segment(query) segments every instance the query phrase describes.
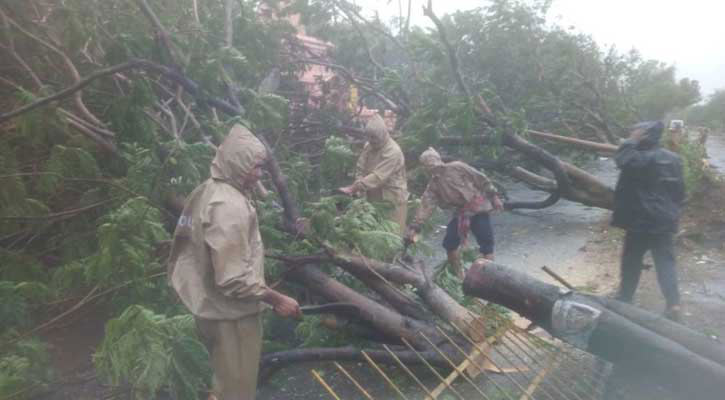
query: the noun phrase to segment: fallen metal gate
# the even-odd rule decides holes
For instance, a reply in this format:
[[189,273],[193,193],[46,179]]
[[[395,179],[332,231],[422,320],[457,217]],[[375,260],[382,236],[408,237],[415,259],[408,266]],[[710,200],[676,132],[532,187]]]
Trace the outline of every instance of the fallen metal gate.
[[[349,400],[350,396],[342,397],[338,394],[341,385],[351,385],[355,389],[347,388],[346,393],[355,392],[357,398],[369,400],[384,400],[398,398],[405,400],[420,399],[432,400],[441,399],[528,400],[593,400],[603,398],[604,384],[611,368],[610,364],[590,354],[577,349],[549,336],[543,332],[539,335],[516,325],[512,321],[498,313],[487,313],[477,321],[493,318],[497,325],[495,331],[486,337],[481,330],[468,323],[464,326],[452,326],[452,331],[447,332],[438,325],[437,330],[446,339],[446,343],[435,344],[422,332],[418,334],[437,351],[448,363],[451,371],[445,376],[433,366],[405,339],[400,339],[409,350],[417,354],[424,367],[407,365],[387,346],[382,346],[396,362],[397,372],[407,378],[408,383],[391,377],[391,372],[377,363],[366,353],[362,352],[367,364],[362,368],[368,368],[385,382],[386,393],[372,393],[352,371],[335,362],[335,366],[344,378],[344,382],[328,383],[318,370],[311,370],[312,375],[332,398]],[[463,362],[455,363],[441,348],[447,344],[462,356]],[[470,346],[468,352],[450,336],[454,333],[465,339]]]

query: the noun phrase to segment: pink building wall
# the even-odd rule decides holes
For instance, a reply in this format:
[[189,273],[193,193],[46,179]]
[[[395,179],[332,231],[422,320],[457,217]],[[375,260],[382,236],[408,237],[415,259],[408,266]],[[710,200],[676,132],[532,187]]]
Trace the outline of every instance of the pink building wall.
[[[339,110],[350,109],[355,113],[359,112],[358,116],[363,123],[379,111],[363,107],[360,111],[359,104],[350,105],[350,84],[332,69],[323,65],[309,63],[303,72],[298,74],[298,79],[304,86],[309,96],[307,101],[310,106],[319,107],[323,102],[334,103]],[[307,35],[304,25],[300,22],[300,14],[293,14],[284,17],[297,31],[296,38],[303,48],[300,58],[314,59],[325,62],[333,63],[329,56],[329,52],[334,48],[333,44],[312,36]],[[259,13],[263,18],[277,19],[277,13],[267,2],[260,3]],[[380,114],[385,121],[388,129],[392,130],[395,126],[396,116],[392,111],[386,110]],[[279,3],[279,9],[284,9],[288,4],[285,0]],[[326,96],[323,89],[323,85],[332,88]]]

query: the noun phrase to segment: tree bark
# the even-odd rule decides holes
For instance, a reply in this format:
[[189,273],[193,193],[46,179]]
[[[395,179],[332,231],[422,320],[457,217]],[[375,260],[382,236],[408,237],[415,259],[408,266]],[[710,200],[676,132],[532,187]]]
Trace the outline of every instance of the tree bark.
[[528,130],[528,134],[533,137],[544,140],[568,144],[570,144],[585,150],[593,151],[604,154],[611,155],[616,152],[618,147],[614,145],[606,143],[599,143],[565,136],[557,135],[551,133],[541,132],[533,130]]
[[[574,343],[585,350],[612,362],[632,366],[664,384],[671,385],[683,395],[697,399],[721,399],[725,379],[725,366],[697,354],[686,347],[690,340],[683,344],[682,337],[692,338],[699,335],[695,332],[686,333],[686,328],[677,329],[677,334],[662,336],[657,332],[672,331],[662,328],[651,330],[604,307],[606,301],[565,291],[555,286],[541,282],[523,273],[492,263],[474,265],[469,271],[463,285],[464,293],[485,299],[507,307],[535,322],[555,336],[569,339],[560,331],[555,328],[553,323],[554,303],[565,298],[593,308],[600,312],[594,323],[586,326],[593,327],[584,343]],[[638,309],[639,320],[648,313]],[[649,324],[653,324],[656,316],[648,316]],[[704,343],[698,340],[699,346]]]
[[419,349],[426,349],[430,347],[418,333],[423,332],[436,343],[440,343],[444,340],[434,326],[412,318],[404,316],[392,309],[384,306],[344,285],[313,266],[307,265],[295,267],[291,272],[290,276],[304,285],[308,289],[332,302],[340,302],[353,304],[361,310],[360,318],[380,332],[393,340],[405,339]]
[[420,262],[414,264],[418,272],[405,268],[357,255],[338,253],[333,256],[333,262],[355,275],[367,276],[367,280],[378,280],[382,277],[391,282],[398,284],[409,284],[416,288],[418,296],[422,299],[433,313],[442,319],[459,327],[464,327],[474,319],[472,314],[463,306],[453,299],[448,293],[433,282],[428,272],[427,267]]

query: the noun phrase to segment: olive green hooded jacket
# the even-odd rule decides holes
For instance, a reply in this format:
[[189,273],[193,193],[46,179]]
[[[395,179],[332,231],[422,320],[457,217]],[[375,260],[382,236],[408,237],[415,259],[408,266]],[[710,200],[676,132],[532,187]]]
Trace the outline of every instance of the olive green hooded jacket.
[[235,125],[218,149],[211,166],[211,178],[200,185],[190,195],[176,227],[168,269],[170,283],[186,307],[197,317],[214,320],[233,320],[257,313],[262,309],[260,299],[266,288],[263,265],[264,251],[259,230],[256,210],[241,184],[255,167],[267,158],[266,148],[250,131],[240,125]]
[[365,130],[368,136],[368,140],[357,162],[355,189],[365,192],[369,201],[387,201],[392,203],[395,208],[391,215],[391,219],[400,224],[402,230],[405,225],[407,210],[408,191],[404,156],[399,146],[391,137],[382,118],[376,114],[367,124]]
[[436,205],[444,209],[451,209],[458,213],[462,211],[472,214],[491,211],[493,207],[491,201],[497,194],[497,190],[487,176],[464,162],[456,161],[444,163],[436,149],[430,148],[421,154],[420,159],[421,164],[431,173],[431,178],[424,193],[421,198],[421,204],[414,219],[414,225],[419,225],[430,217]]

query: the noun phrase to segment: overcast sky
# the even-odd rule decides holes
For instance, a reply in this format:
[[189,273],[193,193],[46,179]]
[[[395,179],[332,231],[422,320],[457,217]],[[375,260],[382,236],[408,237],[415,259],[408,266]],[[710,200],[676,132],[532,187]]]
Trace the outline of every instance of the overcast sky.
[[[565,26],[573,26],[576,30],[592,35],[601,45],[615,45],[622,53],[636,47],[645,58],[655,59],[676,65],[679,77],[687,77],[700,81],[703,95],[711,94],[715,89],[725,89],[725,1],[719,0],[554,0],[548,16],[550,21]],[[398,0],[355,0],[371,14],[376,9],[383,19],[399,15]],[[485,0],[434,0],[434,11],[440,15],[458,10],[465,10],[486,4]],[[426,0],[413,0],[413,23],[430,26],[429,21],[422,15],[421,6]],[[407,0],[402,0],[403,6],[407,6]]]

